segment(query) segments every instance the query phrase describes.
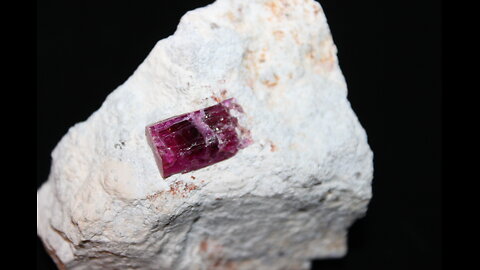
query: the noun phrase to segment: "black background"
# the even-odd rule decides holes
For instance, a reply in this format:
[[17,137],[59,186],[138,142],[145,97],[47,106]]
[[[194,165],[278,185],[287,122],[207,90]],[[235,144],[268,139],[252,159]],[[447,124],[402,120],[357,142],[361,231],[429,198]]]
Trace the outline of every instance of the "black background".
[[[348,85],[350,102],[367,133],[374,156],[375,171],[373,185],[373,197],[366,217],[356,222],[349,232],[349,252],[343,259],[314,261],[312,269],[441,269],[442,246],[441,199],[441,98],[442,94],[441,63],[441,1],[416,1],[408,4],[404,1],[357,1],[321,0],[337,47],[340,64]],[[187,11],[214,1],[77,1],[37,1],[37,188],[47,179],[51,160],[50,153],[71,125],[84,120],[99,107],[109,93],[126,80],[144,59],[157,41],[173,34],[180,18]],[[55,269],[54,265],[37,237],[37,269]]]

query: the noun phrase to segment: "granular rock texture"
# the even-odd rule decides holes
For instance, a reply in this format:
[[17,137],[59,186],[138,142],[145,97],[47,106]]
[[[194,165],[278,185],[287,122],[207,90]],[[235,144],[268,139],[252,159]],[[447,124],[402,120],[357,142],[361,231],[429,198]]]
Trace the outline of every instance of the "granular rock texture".
[[[346,237],[349,226],[358,218],[364,215],[371,197],[372,155],[366,136],[347,100],[347,87],[336,58],[336,50],[321,6],[312,0],[219,0],[209,6],[191,11],[184,15],[174,35],[159,41],[145,60],[127,81],[110,94],[99,110],[87,120],[72,127],[53,151],[51,172],[48,180],[37,192],[37,231],[50,255],[61,269],[308,269],[311,259],[343,256],[346,252]],[[245,111],[238,118],[239,124],[251,138],[251,144],[232,157],[207,167],[162,179],[145,135],[145,127],[160,120],[214,105],[233,96]]]

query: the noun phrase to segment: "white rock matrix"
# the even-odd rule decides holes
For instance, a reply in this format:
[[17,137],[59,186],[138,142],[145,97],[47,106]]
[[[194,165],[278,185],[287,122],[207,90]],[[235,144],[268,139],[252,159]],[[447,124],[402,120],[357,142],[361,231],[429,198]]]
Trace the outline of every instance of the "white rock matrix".
[[[219,0],[212,4],[186,13],[182,18],[174,35],[159,41],[145,60],[128,80],[109,95],[101,107],[86,120],[71,127],[52,153],[52,166],[48,180],[37,192],[37,231],[49,253],[60,269],[308,269],[314,258],[340,257],[345,255],[347,230],[355,220],[365,214],[371,195],[373,157],[364,132],[347,99],[347,86],[338,64],[335,47],[322,7],[312,0]],[[246,112],[240,121],[250,133],[253,143],[229,159],[193,172],[162,178],[145,137],[145,126],[157,121],[210,106],[233,96]]]

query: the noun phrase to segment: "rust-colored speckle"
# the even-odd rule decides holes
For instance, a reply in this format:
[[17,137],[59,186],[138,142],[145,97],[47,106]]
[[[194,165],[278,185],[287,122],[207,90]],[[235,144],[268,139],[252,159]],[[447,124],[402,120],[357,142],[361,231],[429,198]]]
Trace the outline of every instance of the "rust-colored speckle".
[[198,189],[198,186],[194,184],[187,184],[185,187],[186,192],[187,191],[190,191]]
[[246,50],[245,51],[243,55],[243,61],[247,63],[246,67],[249,71],[251,68],[249,64],[252,62],[253,62],[254,57],[253,55],[254,51],[248,49]]
[[275,1],[270,1],[265,4],[270,10],[274,15],[278,15],[278,6],[277,6]]
[[300,41],[300,40],[297,32],[292,30],[291,32],[290,32],[295,42],[295,43],[299,45],[303,43]]
[[317,66],[322,67],[320,68],[327,71],[331,71],[334,68],[335,64],[335,58],[334,54],[332,50],[329,50],[328,52],[317,60]]
[[324,45],[327,49],[327,51],[325,55],[320,58],[320,61],[323,63],[332,63],[335,61],[334,54],[334,50],[333,43],[331,40],[327,40],[322,44],[326,44]]
[[315,59],[315,57],[313,49],[310,49],[307,53],[307,57],[311,59]]
[[235,22],[237,19],[235,15],[230,11],[226,13],[227,18],[232,22]]
[[319,3],[315,3],[313,4],[314,14],[315,16],[318,15],[318,14],[321,10],[318,4]]
[[240,132],[243,137],[246,138],[246,139],[248,142],[249,143],[253,142],[252,135],[251,136],[251,132],[250,130],[243,127],[240,127]]
[[312,61],[313,67],[316,72],[321,73],[326,72],[330,72],[335,66],[336,61],[335,54],[335,47],[333,44],[333,40],[329,37],[322,41],[319,46],[311,45],[308,51],[305,56],[308,59]]
[[273,152],[277,151],[277,146],[273,143],[271,141],[270,146],[270,151]]
[[285,35],[283,31],[279,30],[275,31],[274,30],[273,34],[276,40],[279,40],[283,39],[284,35]]
[[273,81],[267,80],[262,81],[262,83],[266,85],[266,86],[270,88],[275,87],[278,83],[279,79],[280,79],[278,75],[274,74],[273,77],[274,75],[274,79]]
[[207,269],[212,270],[233,270],[237,269],[236,262],[226,257],[223,250],[223,246],[219,243],[213,240],[209,239],[203,239],[199,244],[199,255],[203,258],[203,263]]
[[225,269],[229,270],[233,270],[237,269],[237,268],[234,261],[230,260],[228,260],[225,264]]
[[277,84],[277,82],[275,81],[270,81],[266,80],[268,81],[263,81],[263,82],[267,87],[271,88],[276,86]]
[[261,54],[260,52],[259,61],[260,63],[264,63],[266,60],[266,56],[264,52],[262,52]]
[[214,94],[213,94],[209,97],[211,98],[218,103],[222,102],[222,101],[227,99],[227,91],[226,89],[222,89],[220,93],[220,97]]
[[226,99],[227,97],[227,90],[223,89],[221,92],[221,95],[222,99]]
[[334,62],[334,58],[333,54],[329,53],[328,55],[320,58],[320,60],[323,64],[324,63],[328,64]]
[[250,75],[247,79],[247,84],[250,88],[254,89],[254,81],[256,81],[258,77],[258,68],[257,64],[259,63],[258,60],[257,52],[249,49],[248,49],[244,52],[243,57],[243,65]]
[[170,188],[169,192],[173,195],[178,195],[183,197],[187,197],[187,196],[190,192],[199,188],[197,185],[193,184],[189,184],[185,183],[182,181],[177,181],[171,185]]
[[197,179],[193,176],[190,177],[194,180]]
[[200,251],[202,252],[206,252],[208,249],[208,244],[207,240],[202,240],[200,243]]
[[176,195],[178,192],[178,187],[175,185],[179,182],[174,183],[176,184],[170,186],[170,190],[169,190],[172,195]]
[[161,191],[163,192],[157,192],[153,194],[145,196],[147,197],[145,198],[152,202],[156,200],[159,196],[160,196],[165,192]]
[[214,95],[212,95],[211,98],[218,103],[220,103],[222,100],[218,97]]
[[249,88],[254,89],[255,83],[254,85],[254,80],[250,78],[248,79],[247,80],[247,84]]
[[281,2],[274,0],[266,3],[265,4],[272,14],[273,14],[274,18],[280,18],[281,16],[284,12],[284,7],[280,6],[283,4]]
[[291,5],[292,4],[288,3],[292,1],[280,0],[271,0],[273,1],[266,2],[265,5],[267,9],[271,12],[272,16],[268,17],[267,19],[268,21],[279,20],[290,17],[289,11],[291,10]]

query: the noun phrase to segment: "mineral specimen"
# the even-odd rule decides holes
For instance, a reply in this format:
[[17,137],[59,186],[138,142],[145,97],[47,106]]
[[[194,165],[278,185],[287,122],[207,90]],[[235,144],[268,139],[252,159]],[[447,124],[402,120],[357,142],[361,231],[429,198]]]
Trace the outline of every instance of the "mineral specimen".
[[239,149],[245,147],[250,138],[242,138],[243,133],[238,124],[238,119],[230,114],[230,110],[242,111],[240,106],[236,103],[234,99],[228,99],[216,105],[203,109],[164,120],[146,127],[146,135],[149,143],[153,150],[157,164],[163,177],[166,178],[172,175],[180,172],[184,173],[199,169],[226,159],[231,157],[236,154]]
[[[109,95],[101,107],[85,121],[72,126],[53,151],[51,171],[48,180],[37,192],[37,231],[47,249],[61,269],[115,269],[178,270],[223,269],[248,270],[308,269],[311,259],[343,256],[347,251],[346,238],[348,229],[356,219],[365,215],[371,196],[371,184],[373,169],[373,155],[367,143],[367,137],[347,99],[347,85],[338,64],[335,46],[324,14],[319,4],[312,0],[219,0],[212,4],[189,12],[183,16],[174,35],[158,42],[145,60],[125,82]],[[234,97],[245,113],[230,109],[230,114],[237,118],[245,133],[251,132],[252,143],[229,158],[210,166],[162,179],[145,136],[145,127],[154,122],[215,105],[219,110],[228,105],[216,105],[229,97]],[[191,120],[186,126],[201,145],[197,132],[207,134],[212,128],[194,129]],[[223,147],[225,155],[236,150],[218,141],[218,148]],[[216,151],[205,149],[205,157]],[[204,136],[219,140],[221,133],[215,136]],[[172,136],[175,143],[183,139]]]

